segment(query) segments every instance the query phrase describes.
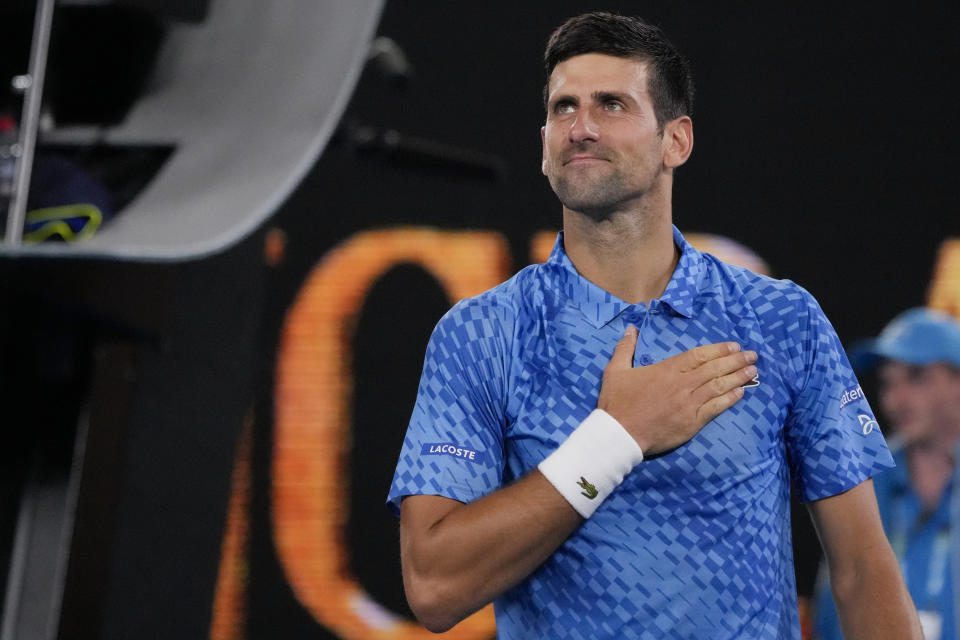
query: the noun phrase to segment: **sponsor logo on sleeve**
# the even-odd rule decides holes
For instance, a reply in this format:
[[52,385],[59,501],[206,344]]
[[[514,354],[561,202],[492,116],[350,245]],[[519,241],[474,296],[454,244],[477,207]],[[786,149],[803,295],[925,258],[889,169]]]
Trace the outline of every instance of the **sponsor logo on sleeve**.
[[880,430],[878,423],[872,416],[864,414],[859,414],[858,419],[860,423],[863,435],[868,435],[875,430],[879,432]]
[[863,398],[864,394],[861,387],[859,385],[856,387],[845,391],[840,398],[840,409],[844,408],[849,403]]
[[448,443],[426,443],[422,445],[421,455],[441,455],[454,457],[476,463],[486,463],[485,453],[456,444]]

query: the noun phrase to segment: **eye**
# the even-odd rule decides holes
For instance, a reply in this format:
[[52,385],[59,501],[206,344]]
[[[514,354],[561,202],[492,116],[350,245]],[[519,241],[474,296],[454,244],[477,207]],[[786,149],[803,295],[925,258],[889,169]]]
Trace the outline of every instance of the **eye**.
[[555,104],[553,109],[554,113],[559,115],[572,113],[575,109],[575,105],[570,101],[560,101]]
[[611,99],[604,102],[603,105],[604,110],[609,111],[621,111],[625,108],[622,102],[615,100]]

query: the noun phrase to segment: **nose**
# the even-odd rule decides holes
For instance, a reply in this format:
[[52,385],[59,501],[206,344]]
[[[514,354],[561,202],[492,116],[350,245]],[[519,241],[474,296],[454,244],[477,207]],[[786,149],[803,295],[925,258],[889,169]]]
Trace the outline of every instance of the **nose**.
[[599,137],[599,128],[595,119],[592,118],[589,109],[583,109],[577,115],[570,125],[569,136],[570,141],[576,143],[588,141],[597,141]]

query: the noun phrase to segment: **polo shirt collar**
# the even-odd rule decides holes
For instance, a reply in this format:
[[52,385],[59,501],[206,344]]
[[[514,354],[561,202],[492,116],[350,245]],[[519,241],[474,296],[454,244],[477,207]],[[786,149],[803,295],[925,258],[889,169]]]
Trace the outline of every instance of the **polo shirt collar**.
[[[562,230],[558,236],[546,265],[557,277],[558,288],[568,301],[579,308],[589,322],[599,329],[620,314],[624,309],[634,306],[601,288],[580,275],[564,250]],[[694,316],[694,301],[699,294],[704,272],[703,260],[700,252],[687,243],[678,229],[674,225],[673,230],[674,242],[681,252],[678,264],[664,292],[658,300],[677,314],[689,318]]]

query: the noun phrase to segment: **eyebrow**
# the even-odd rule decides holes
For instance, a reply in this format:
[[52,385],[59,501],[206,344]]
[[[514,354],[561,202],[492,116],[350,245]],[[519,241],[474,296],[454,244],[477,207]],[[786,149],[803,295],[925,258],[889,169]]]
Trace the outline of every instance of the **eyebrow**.
[[591,98],[596,102],[602,102],[613,99],[632,104],[636,104],[636,100],[627,93],[614,91],[596,91],[591,94]]
[[[590,96],[594,102],[601,103],[610,100],[618,100],[633,105],[637,104],[636,100],[631,96],[628,93],[608,90],[599,90],[591,93]],[[577,97],[567,94],[561,94],[553,97],[547,104],[551,108],[560,103],[572,103],[578,105],[580,101]]]

